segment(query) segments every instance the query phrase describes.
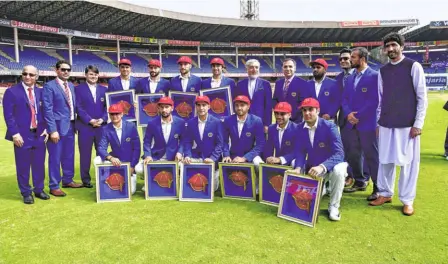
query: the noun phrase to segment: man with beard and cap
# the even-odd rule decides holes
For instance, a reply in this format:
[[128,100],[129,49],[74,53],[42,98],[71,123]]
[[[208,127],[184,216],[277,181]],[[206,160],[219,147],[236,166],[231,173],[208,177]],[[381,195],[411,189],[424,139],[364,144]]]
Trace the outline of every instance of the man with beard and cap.
[[[99,144],[98,155],[94,160],[94,164],[99,164],[105,161],[105,163],[111,163],[115,166],[120,166],[122,162],[130,162],[131,178],[131,193],[134,194],[136,189],[137,178],[135,172],[135,168],[139,160],[141,151],[140,140],[136,126],[133,122],[123,122],[123,107],[119,104],[112,104],[108,110],[111,122],[103,127],[103,131],[101,140]],[[112,152],[108,153],[108,148],[110,146]]]
[[237,87],[232,91],[232,95],[234,99],[239,96],[242,95],[250,99],[250,113],[254,115],[259,117],[262,121],[264,126],[264,133],[267,133],[268,127],[272,122],[272,93],[271,86],[269,82],[263,79],[259,78],[260,68],[260,64],[258,60],[254,59],[249,59],[246,63],[246,68],[248,77],[238,82]]
[[223,139],[222,135],[221,122],[219,119],[209,114],[210,104],[210,99],[206,96],[197,96],[195,101],[197,116],[191,119],[187,122],[186,134],[186,138],[184,146],[184,163],[187,164],[198,162],[211,163],[215,163],[215,183],[214,190],[216,191],[219,186],[219,171],[217,162],[221,159]]
[[292,110],[292,108],[290,104],[286,102],[279,102],[274,108],[274,112],[276,123],[269,126],[267,140],[263,152],[264,161],[258,156],[254,159],[254,163],[258,165],[262,163],[292,166],[296,147],[296,136],[297,124],[290,121]]
[[199,93],[201,86],[202,81],[200,77],[191,74],[192,62],[191,58],[186,56],[181,56],[177,62],[179,66],[180,75],[177,76],[171,79],[171,85],[170,89],[171,91]]
[[373,184],[373,191],[371,195],[367,197],[367,201],[372,201],[378,198],[377,191],[377,173],[379,164],[378,149],[378,141],[376,137],[376,110],[378,106],[378,73],[369,67],[367,63],[368,59],[368,49],[361,47],[352,49],[351,58],[352,67],[356,70],[353,74],[347,78],[342,104],[344,116],[347,122],[343,129],[345,137],[346,158],[352,170],[355,181],[352,187],[344,190],[344,192],[349,192],[364,191],[368,185],[369,177],[363,174],[363,166],[367,164],[367,169],[370,173]]
[[414,214],[413,204],[416,194],[416,187],[420,162],[420,138],[428,105],[425,75],[421,64],[404,56],[403,52],[405,40],[403,36],[397,33],[390,33],[384,39],[384,50],[390,59],[389,63],[380,68],[378,79],[378,86],[379,102],[377,112],[379,144],[379,154],[378,185],[379,197],[369,204],[373,206],[378,206],[391,202],[394,191],[396,165],[401,167],[398,188],[400,201],[404,204],[402,213],[409,216]]
[[138,81],[136,89],[136,94],[145,94],[164,93],[167,97],[170,87],[170,82],[167,80],[159,76],[161,71],[162,65],[160,61],[155,59],[151,59],[148,63],[148,68],[150,76],[147,78],[142,78]]
[[105,95],[107,88],[98,84],[99,71],[97,67],[90,65],[85,68],[86,82],[77,86],[75,90],[77,101],[78,116],[75,124],[78,131],[78,144],[80,155],[80,170],[83,187],[92,188],[90,172],[92,149],[93,144],[98,156],[98,146],[102,136],[102,127],[106,125],[107,117],[107,109]]
[[329,182],[330,198],[328,210],[330,220],[339,221],[341,217],[339,209],[343,191],[347,167],[347,163],[344,160],[344,155],[342,143],[337,127],[334,123],[319,117],[320,104],[315,98],[305,98],[300,106],[303,116],[304,122],[300,123],[296,132],[296,144],[295,169],[297,173],[305,173],[314,178],[322,177]]
[[[18,186],[25,204],[34,204],[34,199],[31,192],[34,192],[36,198],[46,200],[51,198],[44,192],[45,164],[45,157],[46,153],[45,144],[48,138],[45,121],[42,114],[42,89],[37,88],[36,83],[38,76],[38,71],[34,66],[28,65],[22,69],[22,82],[6,90],[2,101],[3,107],[3,113],[7,129],[5,139],[13,142],[14,146],[14,153]],[[30,169],[32,172],[32,177],[33,189],[30,185]]]
[[[61,179],[63,188],[79,188],[84,186],[73,181],[74,176],[75,140],[75,124],[77,108],[76,97],[73,84],[69,80],[71,69],[71,65],[67,62],[62,60],[57,62],[55,68],[57,78],[46,83],[43,88],[43,115],[47,125],[47,131],[50,137],[47,143],[47,147],[49,155],[48,163],[49,177],[50,194],[60,197],[67,196],[60,188]],[[63,174],[61,178],[61,166]]]
[[138,79],[132,76],[131,77],[132,64],[130,60],[126,58],[122,58],[118,63],[119,67],[120,75],[116,77],[109,80],[108,85],[108,92],[125,90],[136,89],[138,81]]
[[301,113],[298,108],[305,95],[308,83],[304,80],[294,75],[296,70],[296,61],[290,58],[286,58],[283,62],[282,66],[284,77],[276,81],[275,86],[273,97],[273,105],[276,105],[280,102],[287,102],[292,106],[291,121],[297,123],[302,121]]
[[224,60],[218,57],[214,57],[210,62],[210,63],[212,70],[212,77],[207,79],[203,80],[201,85],[202,89],[218,88],[219,87],[230,86],[230,91],[234,90],[235,88],[235,81],[232,79],[224,76],[223,74],[223,70],[225,67]]
[[336,81],[326,77],[326,72],[328,68],[327,62],[323,59],[317,59],[309,63],[313,70],[313,75],[314,79],[308,82],[307,95],[304,97],[311,97],[316,99],[319,101],[321,108],[319,117],[330,121],[335,122],[337,113],[340,108],[341,104],[341,96],[342,96]]

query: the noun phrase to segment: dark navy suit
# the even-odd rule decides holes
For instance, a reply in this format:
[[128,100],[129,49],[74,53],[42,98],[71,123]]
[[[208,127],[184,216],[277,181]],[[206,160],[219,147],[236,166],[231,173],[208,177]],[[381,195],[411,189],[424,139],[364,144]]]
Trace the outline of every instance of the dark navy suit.
[[[221,121],[215,117],[209,114],[206,122],[202,139],[201,139],[198,126],[198,117],[194,117],[187,122],[186,134],[186,138],[184,147],[185,157],[197,158],[204,159],[209,158],[216,162],[220,160],[221,157],[223,144],[222,127]],[[192,146],[195,145],[195,148]]]
[[321,117],[325,114],[329,114],[330,118],[336,121],[336,116],[339,109],[341,105],[341,94],[337,85],[337,82],[327,77],[324,78],[319,94],[316,98],[315,81],[311,79],[308,83],[308,87],[307,91],[308,93],[306,97],[310,97],[314,98],[318,100],[320,104],[320,111],[319,116]]
[[[230,86],[230,91],[232,91],[234,90],[236,85],[234,80],[228,77],[222,76],[220,87],[229,86]],[[203,80],[202,79],[201,88],[202,90],[211,88],[211,82],[212,78],[208,78]]]
[[13,141],[13,135],[20,134],[24,142],[23,147],[18,147],[14,145],[14,150],[18,185],[22,195],[27,196],[31,195],[32,190],[29,181],[31,168],[32,174],[32,179],[35,193],[41,193],[44,187],[45,169],[45,148],[44,137],[40,136],[45,129],[46,125],[42,115],[42,89],[33,86],[36,113],[37,131],[31,131],[31,118],[30,102],[22,82],[6,90],[3,99],[3,113],[7,129],[5,139]]
[[295,153],[297,132],[296,131],[299,126],[295,123],[290,121],[284,131],[282,137],[282,143],[279,142],[279,132],[277,128],[277,124],[273,124],[269,126],[268,133],[268,138],[265,145],[263,153],[264,161],[269,157],[274,156],[274,152],[276,157],[283,157],[287,163],[281,165],[291,165],[291,163],[295,157]]
[[77,100],[77,106],[78,114],[76,122],[76,128],[78,132],[78,144],[80,155],[80,172],[83,183],[90,183],[91,179],[89,171],[90,171],[92,149],[92,145],[94,145],[98,156],[98,147],[102,134],[102,127],[93,127],[89,122],[93,119],[103,119],[103,125],[105,125],[108,118],[105,95],[107,88],[100,85],[96,85],[96,98],[94,99],[87,83],[83,83],[75,88],[75,92]]
[[[109,80],[108,85],[108,92],[118,91],[122,91],[123,89],[123,87],[121,82],[121,78],[120,75]],[[129,89],[136,89],[139,79],[135,77],[131,76],[130,77],[130,82]]]
[[[136,94],[150,94],[150,83],[148,78],[141,78],[137,83],[136,90]],[[170,81],[167,80],[163,78],[160,78],[156,88],[155,93],[163,93],[167,96],[170,89]]]
[[276,104],[280,102],[287,102],[292,106],[292,111],[290,120],[296,123],[302,122],[302,116],[299,107],[301,103],[305,98],[306,92],[308,86],[308,82],[296,76],[295,75],[289,85],[285,98],[283,89],[285,82],[285,78],[282,78],[276,81],[275,86],[273,97],[273,102],[272,106],[275,107]]
[[[199,93],[201,86],[202,81],[201,78],[195,75],[191,74],[187,85],[186,92],[188,92]],[[179,75],[171,79],[171,85],[170,90],[173,91],[183,92],[181,80]]]

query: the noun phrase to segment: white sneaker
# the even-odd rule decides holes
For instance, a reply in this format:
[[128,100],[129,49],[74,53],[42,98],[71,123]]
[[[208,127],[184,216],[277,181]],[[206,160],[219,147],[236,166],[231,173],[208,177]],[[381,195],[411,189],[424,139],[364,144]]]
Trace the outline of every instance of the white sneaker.
[[333,221],[340,221],[341,217],[341,215],[338,208],[334,207],[335,206],[330,205],[328,209],[329,215],[329,219]]
[[141,190],[143,191],[141,192],[145,192],[145,186],[143,186]]
[[448,155],[446,158],[447,162],[448,160]]

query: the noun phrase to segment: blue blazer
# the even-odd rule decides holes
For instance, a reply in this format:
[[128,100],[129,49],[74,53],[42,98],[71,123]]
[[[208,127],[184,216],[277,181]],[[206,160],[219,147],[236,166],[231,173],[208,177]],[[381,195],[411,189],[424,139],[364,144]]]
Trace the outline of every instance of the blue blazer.
[[[14,139],[11,137],[19,132],[24,141],[24,147],[29,146],[31,147],[30,143],[27,139],[31,134],[30,130],[31,120],[32,117],[28,97],[21,82],[7,89],[4,94],[3,101],[3,113],[7,129],[5,139],[11,141]],[[35,102],[37,110],[36,114],[37,128],[37,133],[41,134],[46,128],[46,124],[43,118],[42,95],[42,89],[35,87],[33,88],[35,96]],[[45,137],[41,137],[42,143]]]
[[[377,125],[376,118],[376,111],[379,103],[378,92],[378,72],[368,67],[360,79],[356,87],[355,86],[355,81],[356,75],[355,73],[349,76],[346,82],[345,90],[343,96],[343,101],[342,106],[345,119],[352,112],[359,112],[354,116],[359,119],[359,123],[355,127],[361,131],[375,130]],[[346,126],[352,129],[353,125],[347,122]]]
[[[241,139],[238,134],[237,118],[236,113],[224,119],[223,126],[223,137],[224,141],[223,150],[223,156],[232,158],[239,157],[245,157],[249,163],[257,156],[261,156],[265,143],[265,139],[262,119],[252,114],[248,114],[241,133]],[[231,146],[229,149],[229,137],[231,142]]]
[[[188,82],[186,92],[190,92],[199,93],[199,92],[201,88],[202,79],[199,77],[195,75],[191,74]],[[170,90],[173,91],[183,92],[180,76],[179,75],[171,79],[171,85]]]
[[[344,77],[344,71],[340,73],[335,77],[335,81],[336,81],[341,94],[345,93],[344,92],[344,85],[343,81]],[[342,105],[341,106],[338,113],[338,124],[341,128],[345,126],[346,120],[343,113],[343,109]],[[341,103],[342,104],[342,100]]]
[[[103,131],[101,140],[99,144],[98,151],[99,156],[104,160],[109,155],[119,159],[122,162],[130,162],[132,168],[134,168],[139,161],[141,151],[140,140],[136,126],[131,122],[127,122],[123,120],[122,123],[122,129],[121,144],[118,138],[116,131],[112,122],[103,127]],[[109,143],[112,151],[109,153],[107,152]]]
[[103,119],[103,125],[105,125],[108,119],[108,118],[105,94],[107,90],[107,88],[103,86],[99,85],[96,86],[96,103],[94,100],[90,91],[89,87],[87,83],[84,83],[77,86],[75,90],[77,101],[77,108],[78,114],[76,122],[76,129],[86,131],[91,131],[95,128],[88,122],[92,119]]
[[[120,91],[124,90],[123,89],[123,87],[121,83],[121,79],[120,75],[109,80],[108,84],[108,88],[107,92]],[[131,76],[130,77],[130,84],[129,89],[133,89],[136,90],[139,79],[135,77]]]
[[283,157],[286,161],[286,165],[291,165],[291,161],[295,158],[296,135],[298,126],[295,122],[289,122],[288,126],[283,133],[281,145],[279,142],[279,133],[277,129],[277,124],[273,124],[269,126],[268,133],[268,138],[265,145],[263,153],[264,161],[269,157],[274,156],[274,150],[275,152],[275,157]]
[[[230,92],[234,90],[236,85],[234,80],[228,77],[222,76],[220,87],[226,86],[230,86]],[[208,79],[204,79],[201,84],[201,88],[202,90],[211,88],[211,82],[212,78],[206,78]]]
[[[185,157],[199,158],[204,159],[209,158],[216,162],[221,158],[222,152],[223,138],[222,134],[221,121],[217,118],[209,114],[205,126],[202,141],[199,134],[198,121],[198,117],[194,117],[187,122],[186,133],[186,138],[184,146]],[[196,148],[192,149],[194,141],[196,144]]]
[[273,102],[272,106],[275,107],[276,104],[280,102],[287,102],[292,106],[292,111],[290,120],[297,123],[302,121],[302,115],[300,110],[299,112],[299,107],[302,101],[305,99],[306,91],[308,85],[307,81],[304,80],[299,77],[294,76],[289,86],[288,91],[286,97],[284,97],[283,90],[284,85],[285,81],[285,78],[282,78],[276,81],[275,86],[273,97]]
[[321,117],[322,115],[327,114],[332,118],[336,118],[336,115],[341,105],[341,100],[342,94],[337,85],[336,81],[327,77],[325,77],[320,90],[318,98],[316,97],[315,84],[314,80],[310,80],[308,83],[308,95],[304,98],[309,97],[314,98],[318,100],[320,104],[320,112],[319,116]]
[[297,139],[296,144],[296,149],[295,168],[305,168],[306,172],[312,167],[322,164],[325,166],[328,172],[332,171],[334,166],[344,161],[344,151],[340,135],[337,126],[333,123],[319,117],[314,139],[314,143],[312,146],[309,137],[309,130],[304,127],[305,122],[299,123],[296,135]]
[[[261,118],[264,126],[268,126],[272,124],[272,92],[271,87],[269,82],[261,78],[257,78],[254,92],[253,97],[251,100],[251,105],[249,113],[253,114]],[[244,95],[250,98],[248,88],[248,77],[238,82],[237,86],[232,93],[233,99],[240,95]]]
[[[65,136],[67,134],[70,127],[70,107],[63,88],[57,81],[57,79],[44,83],[43,92],[43,115],[45,120],[47,124],[47,132],[50,134],[57,131],[61,136]],[[72,95],[75,120],[76,120],[76,105],[76,95],[74,90],[74,86],[71,82],[67,82]]]
[[[160,160],[166,153],[166,159],[170,161],[174,161],[175,156],[178,152],[183,154],[183,148],[185,133],[185,129],[186,125],[183,119],[176,116],[172,116],[173,124],[172,122],[170,135],[167,144],[165,141],[162,130],[161,121],[161,117],[157,116],[148,123],[143,143],[143,147],[144,153],[143,158],[151,157],[155,160]],[[151,146],[153,141],[155,145]]]
[[[150,94],[150,88],[149,79],[147,78],[142,78],[138,80],[136,88],[136,93],[139,94]],[[155,91],[155,93],[163,93],[167,96],[170,89],[170,81],[167,80],[163,78],[160,78],[160,80],[157,85],[157,87]]]

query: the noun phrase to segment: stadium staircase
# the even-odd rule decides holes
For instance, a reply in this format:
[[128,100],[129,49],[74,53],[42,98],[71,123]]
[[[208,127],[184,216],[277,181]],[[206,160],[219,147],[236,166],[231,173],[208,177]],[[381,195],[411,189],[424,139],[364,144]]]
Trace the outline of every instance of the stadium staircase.
[[152,58],[150,55],[146,54],[137,53],[136,55],[144,59],[149,62],[149,60],[153,59]]
[[15,59],[11,57],[0,49],[0,56],[1,56],[7,59],[11,62],[14,62],[15,60]]
[[37,50],[38,50],[45,53],[50,56],[55,58],[59,61],[60,60],[65,60],[62,56],[57,53],[56,50],[50,49],[43,49],[37,48]]
[[270,57],[261,57],[264,62],[275,72],[276,72],[276,70],[273,64],[273,62]]
[[236,63],[232,61],[231,57],[224,56],[222,57],[221,57],[225,62],[231,65],[235,68],[237,68]]
[[108,56],[107,56],[105,52],[92,52],[93,54],[102,59],[108,62],[112,65],[116,65],[117,63],[114,61]]

